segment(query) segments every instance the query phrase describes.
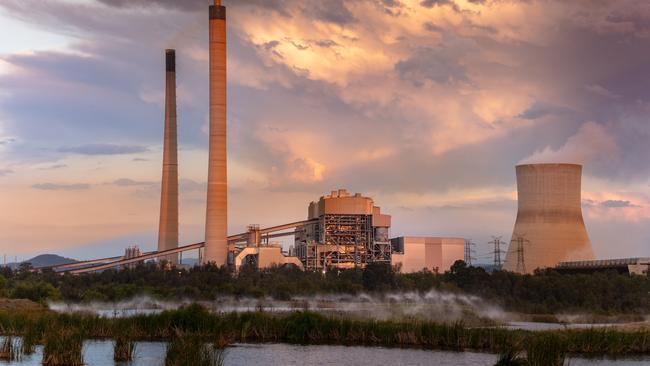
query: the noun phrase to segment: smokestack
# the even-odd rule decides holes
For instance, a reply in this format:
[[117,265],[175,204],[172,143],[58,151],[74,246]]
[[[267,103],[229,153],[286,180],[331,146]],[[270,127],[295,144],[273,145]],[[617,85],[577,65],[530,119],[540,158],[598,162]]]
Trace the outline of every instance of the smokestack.
[[574,164],[531,164],[516,166],[518,197],[518,211],[511,241],[503,269],[521,273],[531,273],[538,268],[553,267],[563,261],[594,260],[592,248],[584,223],[581,206],[581,180],[582,166]]
[[[177,130],[176,97],[175,52],[174,50],[169,49],[165,51],[166,59],[166,74],[165,113],[163,160],[160,215],[159,228],[158,251],[177,248],[179,240],[178,197],[178,172],[177,149]],[[178,264],[178,254],[173,254],[161,259],[168,260],[174,264]]]
[[227,238],[227,174],[226,95],[226,8],[220,5],[220,0],[215,0],[215,5],[209,7],[209,45],[210,121],[208,186],[204,261],[221,266],[227,264],[228,245]]

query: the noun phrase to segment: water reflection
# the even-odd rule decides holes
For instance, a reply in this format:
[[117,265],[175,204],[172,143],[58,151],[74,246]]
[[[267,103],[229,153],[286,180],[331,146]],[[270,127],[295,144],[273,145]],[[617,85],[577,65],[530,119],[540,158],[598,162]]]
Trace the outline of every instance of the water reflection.
[[[492,366],[496,361],[496,356],[491,354],[468,352],[447,352],[405,349],[394,349],[374,347],[316,346],[305,346],[281,344],[238,344],[229,348],[226,358],[226,366],[270,365],[285,366],[368,366],[386,365],[417,366],[423,365]],[[134,366],[164,366],[165,344],[158,342],[139,342],[136,351],[136,358],[133,362],[116,364]],[[112,341],[87,341],[84,346],[84,362],[90,366],[116,366],[112,359],[113,355]],[[624,366],[634,366],[647,365],[650,361],[650,357],[637,359],[615,360],[599,360],[573,359],[569,361],[572,366],[603,366],[607,365]],[[0,363],[5,364],[25,366],[41,366],[42,346],[38,346],[35,353],[24,358],[22,362]]]

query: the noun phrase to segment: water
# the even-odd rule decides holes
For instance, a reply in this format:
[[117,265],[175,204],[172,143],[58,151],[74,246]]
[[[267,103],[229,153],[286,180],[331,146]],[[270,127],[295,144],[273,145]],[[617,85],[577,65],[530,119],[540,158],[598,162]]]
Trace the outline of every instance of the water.
[[[471,352],[448,352],[407,349],[368,347],[322,346],[305,346],[281,344],[237,344],[227,350],[225,366],[267,365],[272,366],[361,366],[393,365],[398,366],[438,365],[469,366],[493,366],[498,356],[490,354]],[[112,359],[113,346],[111,341],[87,341],[84,345],[84,362],[90,366],[164,366],[165,344],[158,342],[141,342],[137,344],[136,358],[133,362],[116,364]],[[570,359],[571,366],[637,366],[650,364],[650,357],[635,359],[615,360],[601,359]],[[42,346],[37,346],[34,354],[26,357],[20,362],[9,363],[0,361],[0,365],[41,366]]]
[[536,331],[558,330],[571,329],[583,329],[596,328],[611,327],[618,324],[592,323],[560,323],[538,322],[514,322],[509,322],[502,328],[510,329],[514,329]]

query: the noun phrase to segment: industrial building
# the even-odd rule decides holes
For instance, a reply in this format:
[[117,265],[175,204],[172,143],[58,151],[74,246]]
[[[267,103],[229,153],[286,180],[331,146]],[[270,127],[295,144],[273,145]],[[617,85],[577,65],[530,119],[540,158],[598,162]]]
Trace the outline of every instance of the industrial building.
[[464,259],[465,239],[461,238],[443,237],[424,237],[406,236],[391,239],[392,251],[392,256],[391,265],[403,273],[408,273],[426,270],[442,273],[449,270],[456,261]]
[[582,166],[575,164],[529,164],[516,166],[518,201],[518,211],[511,241],[503,268],[505,270],[521,273],[532,273],[536,268],[556,267],[560,262],[586,260],[593,260],[594,256],[583,218],[581,206],[581,182]]
[[650,258],[625,258],[621,259],[613,259],[601,260],[583,261],[561,262],[555,269],[561,273],[565,273],[574,274],[578,273],[589,274],[597,272],[610,271],[614,271],[623,274],[647,275],[650,268]]
[[307,222],[295,228],[295,253],[307,270],[319,270],[331,268],[345,269],[350,268],[363,268],[366,264],[376,262],[391,263],[391,246],[389,238],[389,233],[391,222],[391,216],[382,214],[380,208],[376,206],[371,198],[362,196],[358,193],[353,195],[342,189],[321,197],[318,201],[309,203]]
[[253,247],[246,247],[241,249],[234,258],[234,260],[232,264],[235,271],[239,271],[243,265],[250,265],[259,269],[270,268],[276,266],[278,267],[288,265],[293,265],[304,271],[304,267],[301,261],[297,258],[293,256],[288,256],[283,253],[281,245],[278,243],[271,243],[265,246]]

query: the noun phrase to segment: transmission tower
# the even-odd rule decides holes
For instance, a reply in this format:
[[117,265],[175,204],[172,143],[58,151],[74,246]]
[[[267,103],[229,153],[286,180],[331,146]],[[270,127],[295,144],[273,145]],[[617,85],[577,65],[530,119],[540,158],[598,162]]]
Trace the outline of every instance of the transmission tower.
[[504,244],[501,239],[503,238],[500,236],[492,236],[492,241],[488,243],[493,245],[493,262],[496,269],[500,269],[502,265],[501,254],[505,253],[504,252],[501,248],[501,244]]
[[512,239],[516,244],[517,261],[516,272],[519,273],[526,273],[525,258],[524,251],[526,243],[527,245],[530,241],[526,239],[523,235],[519,235]]
[[471,239],[466,239],[465,242],[464,255],[464,259],[465,263],[469,266],[471,266],[474,258],[473,253],[474,255],[475,251],[473,248],[476,244],[471,241]]

